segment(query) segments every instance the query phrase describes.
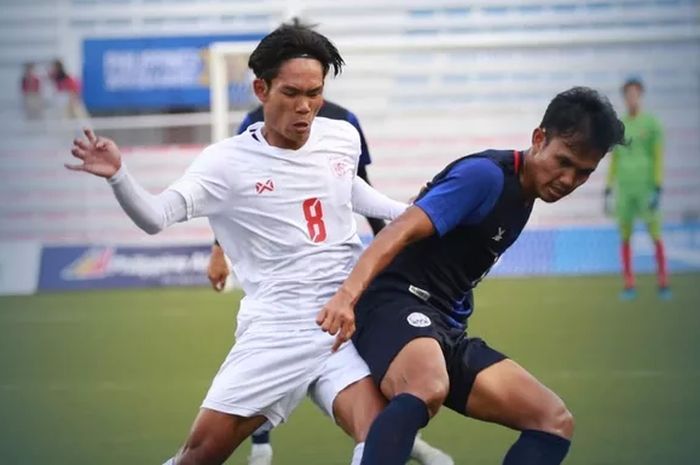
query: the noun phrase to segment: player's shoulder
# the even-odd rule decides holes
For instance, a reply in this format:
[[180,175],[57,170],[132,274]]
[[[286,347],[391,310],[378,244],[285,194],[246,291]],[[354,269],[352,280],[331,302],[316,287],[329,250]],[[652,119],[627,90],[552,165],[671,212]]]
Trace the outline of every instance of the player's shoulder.
[[359,132],[357,130],[352,124],[347,121],[317,116],[314,120],[314,124],[322,137],[327,138],[331,138],[335,141],[344,141],[354,145],[359,144],[360,138]]
[[257,145],[255,138],[257,137],[255,134],[257,130],[263,123],[261,122],[255,122],[249,126],[239,134],[233,136],[214,143],[208,146],[202,151],[201,156],[209,158],[219,159],[234,158],[251,151]]
[[317,116],[314,121],[322,131],[332,133],[346,133],[350,135],[358,132],[347,120],[341,119],[336,119],[323,116]]
[[490,149],[470,154],[458,161],[453,168],[456,173],[472,177],[476,176],[481,177],[488,181],[498,181],[503,179],[505,172],[515,164],[516,151],[512,150],[503,150]]
[[648,124],[654,127],[661,127],[661,124],[659,119],[654,115],[650,113],[645,113],[644,116]]
[[342,106],[333,102],[326,100],[320,110],[318,116],[331,119],[340,120],[348,120],[351,113],[349,110]]

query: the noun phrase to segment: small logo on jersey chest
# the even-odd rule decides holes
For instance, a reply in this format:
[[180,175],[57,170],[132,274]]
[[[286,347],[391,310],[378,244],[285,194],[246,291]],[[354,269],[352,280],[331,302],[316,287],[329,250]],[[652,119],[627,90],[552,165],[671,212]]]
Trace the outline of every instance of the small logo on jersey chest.
[[431,321],[429,317],[422,313],[418,312],[413,312],[407,316],[407,321],[411,326],[419,328],[427,327],[431,325]]
[[274,191],[274,183],[272,179],[269,179],[263,182],[256,182],[255,185],[255,189],[257,194],[261,194],[266,191],[270,191],[270,192]]
[[497,233],[491,238],[496,242],[500,242],[503,238],[506,231],[504,228],[499,227]]
[[352,165],[345,159],[341,157],[331,157],[329,161],[331,171],[336,177],[340,178],[346,175],[352,173]]

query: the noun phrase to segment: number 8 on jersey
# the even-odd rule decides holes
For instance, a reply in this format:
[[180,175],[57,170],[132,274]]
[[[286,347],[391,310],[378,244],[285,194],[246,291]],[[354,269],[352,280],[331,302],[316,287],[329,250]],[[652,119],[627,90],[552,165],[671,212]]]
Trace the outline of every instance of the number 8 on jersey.
[[303,203],[303,210],[305,218],[307,222],[307,227],[310,239],[315,243],[323,242],[327,237],[325,225],[323,219],[322,202],[316,197],[307,199]]

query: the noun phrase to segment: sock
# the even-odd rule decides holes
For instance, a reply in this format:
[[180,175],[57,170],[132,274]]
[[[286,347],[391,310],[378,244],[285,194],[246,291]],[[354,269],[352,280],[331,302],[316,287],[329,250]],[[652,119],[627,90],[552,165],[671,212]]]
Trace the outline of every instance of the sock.
[[657,273],[658,285],[660,288],[664,288],[668,286],[668,279],[664,246],[664,245],[661,239],[655,240],[655,253],[657,268]]
[[175,457],[169,459],[162,465],[175,465]]
[[270,435],[268,431],[265,432],[255,433],[252,436],[252,440],[253,444],[266,444],[270,443]]
[[271,457],[273,453],[272,447],[270,443],[257,444],[253,443],[251,449],[250,453],[250,457],[260,457],[262,456],[267,457]]
[[429,414],[427,406],[422,400],[410,394],[400,394],[392,399],[387,406],[374,421],[370,429],[366,440],[363,458],[360,465],[405,465],[409,458],[417,431],[429,422]]
[[635,281],[632,269],[632,254],[630,241],[623,241],[621,249],[621,253],[623,266],[623,270],[624,284],[626,289],[633,288],[635,287]]
[[352,458],[351,463],[351,465],[360,465],[363,457],[363,453],[365,444],[364,442],[357,444],[354,449]]
[[559,465],[566,456],[570,446],[570,441],[562,437],[542,431],[530,430],[524,430],[517,441],[511,447],[504,458],[503,465]]

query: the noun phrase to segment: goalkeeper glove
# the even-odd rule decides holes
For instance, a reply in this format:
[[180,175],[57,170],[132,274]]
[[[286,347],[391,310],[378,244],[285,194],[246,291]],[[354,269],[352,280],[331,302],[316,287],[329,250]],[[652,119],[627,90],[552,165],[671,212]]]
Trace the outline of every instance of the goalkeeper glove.
[[657,186],[652,193],[649,199],[649,205],[648,205],[650,210],[654,211],[658,209],[660,203],[662,190],[661,187]]
[[604,211],[607,216],[612,215],[613,211],[612,189],[610,187],[606,187],[605,191],[604,192]]

